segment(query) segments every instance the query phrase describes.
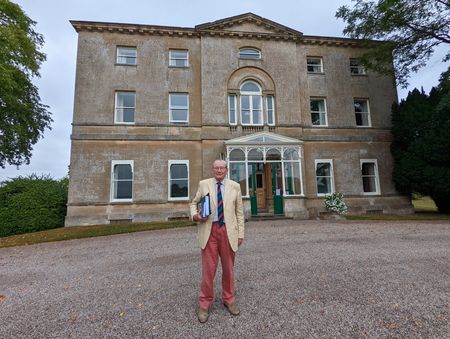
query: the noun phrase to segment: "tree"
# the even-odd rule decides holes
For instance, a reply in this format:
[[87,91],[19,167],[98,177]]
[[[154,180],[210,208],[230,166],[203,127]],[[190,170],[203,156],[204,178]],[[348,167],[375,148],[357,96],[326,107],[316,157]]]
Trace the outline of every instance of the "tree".
[[450,213],[450,84],[450,68],[441,75],[439,86],[431,90],[429,95],[416,89],[409,93],[407,97],[398,104],[394,104],[392,118],[394,139],[391,148],[394,159],[394,166],[393,179],[399,191],[408,194],[415,192],[431,196],[441,213]]
[[[397,83],[405,87],[409,84],[407,80],[412,72],[415,72],[426,64],[437,46],[441,44],[450,44],[450,1],[446,0],[380,0],[376,1],[364,0],[351,0],[356,2],[352,8],[341,6],[336,13],[336,17],[342,19],[347,23],[343,32],[350,37],[385,41],[386,43],[374,44],[368,41],[368,52],[363,55],[362,61],[367,67],[383,74],[393,74],[392,61],[394,65]],[[450,52],[447,53],[442,61],[450,61]]]
[[48,106],[41,104],[37,88],[32,84],[32,77],[39,77],[39,67],[46,57],[39,49],[43,46],[44,41],[42,35],[35,32],[33,28],[36,23],[26,16],[19,6],[7,0],[0,0],[0,167],[5,168],[6,164],[14,165],[29,164],[33,145],[42,137],[45,128],[49,128],[52,121],[50,114],[47,110]]

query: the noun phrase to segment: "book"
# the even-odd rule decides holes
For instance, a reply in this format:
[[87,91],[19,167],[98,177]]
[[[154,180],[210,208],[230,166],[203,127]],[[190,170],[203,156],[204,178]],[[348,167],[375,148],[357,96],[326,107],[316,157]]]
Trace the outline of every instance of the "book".
[[203,218],[207,217],[211,214],[210,201],[210,197],[209,193],[202,197],[197,206],[198,208],[198,214]]

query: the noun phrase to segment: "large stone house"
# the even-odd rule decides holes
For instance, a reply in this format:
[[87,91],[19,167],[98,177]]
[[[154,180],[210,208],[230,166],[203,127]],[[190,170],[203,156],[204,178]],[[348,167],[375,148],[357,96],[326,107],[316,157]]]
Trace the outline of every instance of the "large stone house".
[[367,72],[358,60],[365,48],[360,40],[304,35],[300,32],[251,13],[247,13],[188,28],[130,24],[70,21],[79,35],[71,152],[69,196],[66,225],[102,224],[128,221],[139,222],[188,217],[188,201],[196,192],[198,181],[210,176],[213,159],[222,158],[228,162],[229,177],[241,184],[246,214],[280,214],[296,218],[315,218],[324,208],[324,196],[335,191],[343,192],[351,213],[407,213],[411,211],[410,200],[396,193],[391,176],[393,163],[390,151],[391,104],[397,100],[394,78]]

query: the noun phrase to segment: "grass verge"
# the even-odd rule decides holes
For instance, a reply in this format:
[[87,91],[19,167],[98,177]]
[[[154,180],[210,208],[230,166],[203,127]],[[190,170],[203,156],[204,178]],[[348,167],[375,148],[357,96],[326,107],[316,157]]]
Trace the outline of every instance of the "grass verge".
[[173,221],[169,222],[158,222],[146,223],[124,224],[103,225],[71,227],[65,227],[43,231],[5,237],[0,239],[0,248],[5,247],[28,245],[47,242],[77,239],[118,234],[129,233],[152,230],[174,228],[191,226],[196,224],[190,221]]
[[439,214],[435,212],[430,213],[424,212],[415,212],[417,213],[406,215],[380,214],[373,214],[351,215],[347,215],[346,218],[348,220],[400,220],[398,221],[404,220],[408,220],[412,221],[416,220],[420,221],[433,220],[450,220],[450,215]]

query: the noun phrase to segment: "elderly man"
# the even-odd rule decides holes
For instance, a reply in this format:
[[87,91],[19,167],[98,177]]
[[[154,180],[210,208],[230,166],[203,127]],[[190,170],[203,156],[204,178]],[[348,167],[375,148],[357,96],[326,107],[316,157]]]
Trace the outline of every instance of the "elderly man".
[[[220,256],[222,269],[222,297],[224,305],[233,316],[239,315],[240,311],[235,301],[234,288],[234,265],[235,255],[244,238],[244,219],[241,189],[239,184],[224,177],[227,175],[227,163],[222,160],[216,160],[213,165],[212,172],[213,177],[205,180],[200,181],[197,192],[190,206],[191,215],[194,220],[199,222],[198,229],[198,238],[201,249],[202,263],[202,280],[199,301],[198,319],[202,323],[207,322],[209,315],[209,309],[213,301],[214,289],[213,284],[218,262]],[[209,193],[211,215],[203,217],[199,214],[198,203]]]

